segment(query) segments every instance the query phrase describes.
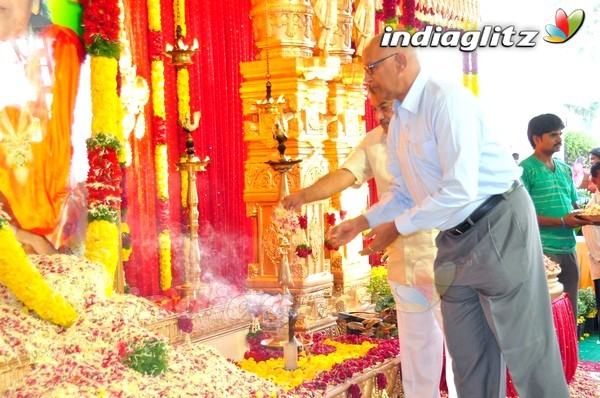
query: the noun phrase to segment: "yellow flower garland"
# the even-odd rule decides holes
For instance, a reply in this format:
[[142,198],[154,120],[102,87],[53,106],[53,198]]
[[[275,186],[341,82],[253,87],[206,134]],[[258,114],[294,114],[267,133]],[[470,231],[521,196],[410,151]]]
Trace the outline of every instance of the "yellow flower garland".
[[155,164],[156,178],[158,198],[163,201],[169,200],[168,183],[168,163],[167,146],[163,144],[155,146]]
[[118,61],[113,58],[98,56],[92,56],[90,65],[91,69],[91,74],[92,108],[94,112],[92,120],[92,134],[105,133],[112,134],[121,141],[123,141],[122,130],[119,125],[120,118],[118,116],[121,111],[121,105],[117,90],[117,82],[116,78],[118,71]]
[[115,275],[119,260],[119,234],[117,226],[111,222],[103,220],[95,220],[88,224],[86,235],[86,246],[85,257],[90,261],[99,263],[104,265],[111,278],[109,284],[107,284],[107,298],[112,296]]
[[0,241],[2,248],[0,252],[0,282],[7,286],[11,292],[29,308],[33,310],[43,319],[64,327],[69,327],[77,319],[78,315],[74,308],[60,295],[52,290],[38,270],[32,266],[25,252],[16,237],[12,229],[8,226],[0,227]]
[[187,31],[185,15],[185,0],[175,0],[173,5],[174,9],[175,21],[175,26],[181,26],[182,35],[185,36],[187,35]]
[[154,113],[159,118],[165,119],[166,115],[164,100],[164,66],[163,61],[155,60],[152,61],[151,70],[152,96],[152,102]]
[[161,31],[161,11],[160,0],[147,0],[148,13],[149,29],[155,31]]
[[185,122],[185,117],[191,115],[190,107],[189,82],[189,71],[185,68],[180,68],[177,73],[177,84],[178,106],[179,117],[181,122]]
[[166,290],[170,288],[172,284],[171,259],[171,245],[170,232],[167,230],[163,230],[159,235],[159,247],[160,269],[160,285],[162,290]]

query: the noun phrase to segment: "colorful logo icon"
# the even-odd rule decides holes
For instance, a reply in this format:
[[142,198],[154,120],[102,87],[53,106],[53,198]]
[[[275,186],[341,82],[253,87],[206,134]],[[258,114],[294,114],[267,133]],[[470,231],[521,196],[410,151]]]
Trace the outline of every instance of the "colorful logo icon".
[[556,25],[547,24],[545,28],[547,32],[550,36],[544,36],[544,41],[552,43],[564,43],[573,37],[581,27],[585,18],[585,12],[581,9],[574,10],[567,18],[567,16],[564,10],[559,8],[556,13],[555,20]]

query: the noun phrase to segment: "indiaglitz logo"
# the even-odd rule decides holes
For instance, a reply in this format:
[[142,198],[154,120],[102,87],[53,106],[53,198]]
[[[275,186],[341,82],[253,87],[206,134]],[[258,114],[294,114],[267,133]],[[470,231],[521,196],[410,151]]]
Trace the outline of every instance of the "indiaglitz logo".
[[555,20],[556,25],[548,24],[546,26],[546,32],[551,36],[546,36],[543,38],[546,42],[555,43],[564,43],[572,38],[582,26],[586,15],[582,9],[578,9],[574,11],[567,17],[567,16],[564,10],[559,8],[556,13]]

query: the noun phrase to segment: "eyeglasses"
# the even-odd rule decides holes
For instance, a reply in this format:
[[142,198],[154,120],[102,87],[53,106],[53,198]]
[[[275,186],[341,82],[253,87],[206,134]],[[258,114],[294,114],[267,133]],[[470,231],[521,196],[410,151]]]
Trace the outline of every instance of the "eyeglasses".
[[374,67],[380,63],[398,54],[399,53],[394,53],[390,55],[389,55],[370,64],[363,67],[366,73],[372,76]]

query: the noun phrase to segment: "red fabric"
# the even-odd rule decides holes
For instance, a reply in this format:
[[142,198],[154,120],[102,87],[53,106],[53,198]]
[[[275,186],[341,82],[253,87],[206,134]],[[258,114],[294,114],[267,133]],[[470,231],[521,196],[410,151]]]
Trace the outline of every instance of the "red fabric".
[[[254,50],[250,12],[250,0],[231,0],[225,9],[221,0],[186,1],[187,36],[186,41],[198,38],[200,50],[193,58],[195,64],[189,67],[190,80],[191,112],[198,110],[202,113],[200,126],[194,134],[196,152],[199,157],[209,156],[211,161],[206,172],[198,174],[200,245],[202,252],[201,266],[204,280],[221,279],[237,288],[242,288],[247,275],[246,268],[252,257],[252,231],[243,200],[244,178],[244,161],[247,149],[243,139],[243,123],[242,106],[238,91],[241,83],[239,63],[254,59]],[[169,204],[159,203],[156,194],[154,167],[153,139],[160,129],[152,126],[151,100],[146,108],[147,133],[141,140],[131,139],[134,156],[132,167],[127,168],[127,193],[129,197],[128,222],[130,226],[133,245],[132,256],[125,269],[127,283],[145,296],[160,294],[158,265],[157,212],[168,211],[172,244],[173,285],[182,283],[182,247],[180,238],[187,224],[180,205],[180,175],[176,170],[175,164],[183,151],[185,138],[178,124],[175,69],[157,49],[174,42],[174,20],[172,3],[162,2],[162,35],[148,30],[146,0],[129,0],[126,22],[137,72],[150,83],[150,61],[152,57],[161,57],[165,62],[166,141],[168,145],[169,169]],[[147,35],[136,34],[145,31]]]
[[[578,363],[578,345],[574,317],[571,305],[567,294],[564,294],[552,302],[552,309],[555,327],[562,359],[564,372],[567,382],[572,383]],[[515,389],[509,374],[507,374],[507,397],[519,397]]]
[[[154,170],[154,156],[152,138],[154,133],[151,122],[152,121],[151,100],[146,106],[146,135],[141,139],[134,139],[132,134],[130,141],[133,155],[132,166],[125,168],[126,184],[124,188],[128,204],[124,218],[130,227],[133,249],[131,256],[124,268],[126,283],[141,295],[148,296],[159,293],[158,248],[156,229],[155,209],[157,200]],[[151,81],[148,36],[138,33],[148,31],[146,0],[129,0],[129,8],[131,12],[125,12],[125,24],[130,42],[132,55],[138,74],[147,80],[149,86]]]

